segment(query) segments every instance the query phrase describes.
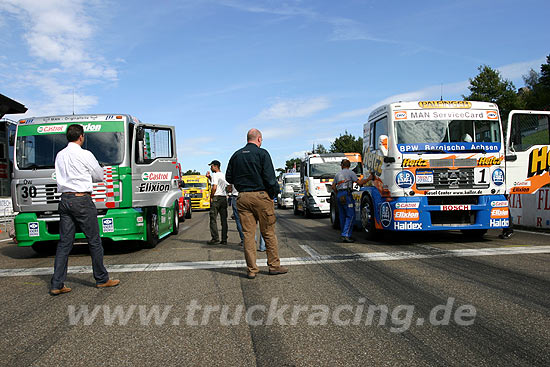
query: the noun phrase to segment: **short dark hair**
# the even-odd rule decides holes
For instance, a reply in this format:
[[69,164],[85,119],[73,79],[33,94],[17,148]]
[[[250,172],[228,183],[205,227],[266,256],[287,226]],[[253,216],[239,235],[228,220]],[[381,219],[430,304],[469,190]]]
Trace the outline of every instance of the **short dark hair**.
[[351,164],[349,160],[347,159],[343,159],[341,162],[341,166],[345,168],[350,168]]
[[71,124],[68,128],[66,134],[67,140],[70,142],[74,142],[79,139],[80,136],[84,134],[84,130],[81,124]]

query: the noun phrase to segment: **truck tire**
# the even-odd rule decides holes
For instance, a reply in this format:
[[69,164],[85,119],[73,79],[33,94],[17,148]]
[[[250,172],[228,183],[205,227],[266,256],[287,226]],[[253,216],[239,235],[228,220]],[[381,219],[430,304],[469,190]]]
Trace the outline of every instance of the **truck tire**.
[[185,217],[187,219],[191,219],[192,215],[192,210],[191,206],[189,206],[189,210],[186,212]]
[[312,218],[312,215],[309,209],[308,208],[308,199],[305,195],[304,197],[303,200],[303,216],[307,218]]
[[364,233],[367,240],[372,240],[378,237],[378,231],[376,231],[375,224],[374,208],[373,205],[372,200],[369,195],[364,195],[361,201],[361,227]]
[[146,215],[146,240],[143,247],[150,248],[154,248],[158,244],[159,238],[158,215],[158,211],[157,207],[147,208]]
[[179,201],[176,201],[174,205],[173,222],[172,234],[175,235],[177,235],[179,231],[180,218],[179,217]]
[[300,213],[297,207],[297,203],[295,199],[293,202],[293,211],[295,216],[298,216]]
[[336,200],[336,197],[333,193],[330,198],[330,217],[332,228],[337,230],[341,229],[340,226],[339,215],[339,211]]
[[38,254],[44,256],[48,256],[55,255],[56,253],[57,246],[57,242],[53,241],[43,241],[39,242],[36,242],[31,246],[34,251]]

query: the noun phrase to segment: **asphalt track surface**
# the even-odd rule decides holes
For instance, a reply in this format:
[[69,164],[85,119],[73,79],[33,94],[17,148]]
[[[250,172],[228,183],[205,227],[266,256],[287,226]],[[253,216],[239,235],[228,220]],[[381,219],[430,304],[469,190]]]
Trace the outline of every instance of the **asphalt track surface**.
[[550,235],[520,232],[508,240],[499,240],[497,231],[490,231],[483,240],[467,240],[460,232],[406,234],[387,236],[379,242],[366,241],[358,231],[354,235],[358,242],[350,244],[339,243],[339,232],[330,228],[328,219],[295,217],[290,210],[277,210],[280,256],[291,271],[286,275],[268,276],[264,253],[258,253],[261,272],[255,280],[247,279],[234,221],[230,221],[229,246],[209,245],[208,212],[194,212],[193,218],[181,224],[179,234],[163,239],[155,249],[142,249],[135,244],[106,244],[105,263],[111,271],[111,277],[121,279],[121,286],[110,289],[96,289],[89,269],[90,259],[85,245],[75,246],[69,262],[71,266],[66,284],[74,291],[54,298],[47,293],[54,256],[39,256],[31,248],[18,248],[8,238],[0,243],[0,319],[2,334],[0,341],[0,366],[133,366],[137,365],[250,366],[550,366]]

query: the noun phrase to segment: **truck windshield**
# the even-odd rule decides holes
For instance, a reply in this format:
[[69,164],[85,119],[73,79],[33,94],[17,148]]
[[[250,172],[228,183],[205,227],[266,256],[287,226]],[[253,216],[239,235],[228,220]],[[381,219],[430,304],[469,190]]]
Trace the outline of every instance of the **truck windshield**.
[[[23,170],[34,169],[43,169],[54,168],[55,164],[55,158],[58,152],[67,146],[67,140],[65,134],[49,134],[45,135],[17,136],[16,159],[18,168]],[[95,132],[93,133],[86,133],[83,148],[92,152],[100,164],[107,165],[117,165],[121,163],[124,155],[123,132]]]
[[300,182],[300,177],[287,177],[284,179],[284,183],[287,184],[299,184]]
[[[332,178],[341,170],[340,161],[334,162],[329,162],[314,164],[310,164],[310,175],[314,178]],[[361,165],[357,162],[351,162],[350,170],[354,171],[358,175],[362,173]]]
[[398,144],[435,143],[447,143],[458,142],[462,143],[479,142],[484,142],[495,143],[500,142],[500,126],[498,120],[494,121],[482,120],[411,120],[407,121],[395,121],[395,131]]
[[207,188],[207,184],[205,183],[186,183],[185,186],[187,188],[198,188],[205,189]]

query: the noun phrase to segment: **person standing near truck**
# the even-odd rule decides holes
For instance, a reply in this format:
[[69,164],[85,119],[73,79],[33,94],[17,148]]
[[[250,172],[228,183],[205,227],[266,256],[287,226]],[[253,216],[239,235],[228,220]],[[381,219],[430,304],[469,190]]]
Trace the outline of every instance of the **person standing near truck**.
[[332,189],[337,191],[337,203],[338,207],[341,232],[341,242],[350,243],[355,241],[351,238],[355,216],[354,200],[351,193],[353,188],[353,184],[356,182],[360,185],[364,184],[367,181],[364,179],[360,180],[354,172],[350,170],[351,162],[347,159],[343,159],[341,162],[341,166],[342,170],[336,174],[332,184]]
[[259,271],[256,261],[256,247],[255,236],[257,221],[260,225],[260,230],[266,242],[267,262],[270,275],[282,274],[287,273],[288,269],[280,265],[280,259],[278,253],[278,243],[275,231],[275,225],[276,219],[273,198],[278,194],[278,186],[271,158],[267,150],[260,148],[263,140],[260,130],[252,129],[247,132],[247,144],[235,152],[230,159],[226,173],[228,182],[236,187],[239,192],[237,206],[240,217],[244,235],[244,249],[247,266],[247,275],[248,279],[254,279]]
[[[227,209],[228,206],[226,189],[227,183],[224,174],[220,171],[221,164],[218,160],[214,160],[209,164],[212,170],[211,179],[212,189],[211,193],[210,218],[210,224],[211,240],[207,243],[211,245],[217,244],[226,245],[228,236]],[[219,241],[219,237],[217,223],[218,212],[220,216],[222,230],[221,237],[221,241]]]
[[93,275],[96,281],[96,287],[100,288],[117,286],[121,281],[110,279],[103,262],[104,253],[99,232],[99,227],[97,217],[97,209],[91,197],[93,182],[102,182],[104,173],[103,169],[91,152],[82,148],[85,139],[83,126],[76,124],[71,124],[67,129],[66,136],[69,144],[57,154],[55,161],[55,171],[58,191],[61,195],[59,206],[60,221],[59,226],[60,239],[57,246],[53,276],[51,280],[50,295],[57,295],[70,292],[71,288],[66,287],[64,283],[67,275],[68,260],[73,244],[77,224],[87,238],[92,260]]

